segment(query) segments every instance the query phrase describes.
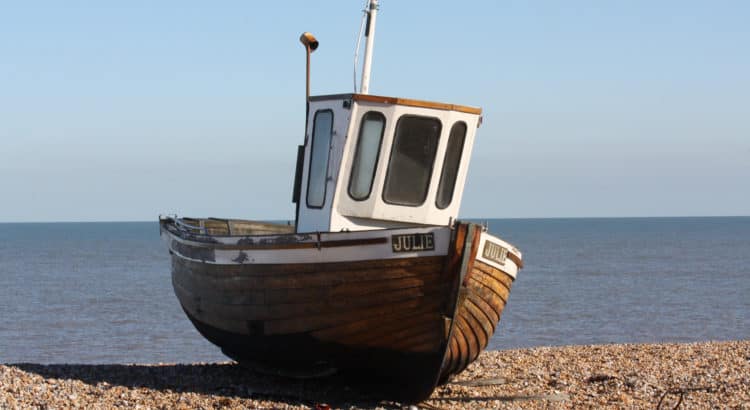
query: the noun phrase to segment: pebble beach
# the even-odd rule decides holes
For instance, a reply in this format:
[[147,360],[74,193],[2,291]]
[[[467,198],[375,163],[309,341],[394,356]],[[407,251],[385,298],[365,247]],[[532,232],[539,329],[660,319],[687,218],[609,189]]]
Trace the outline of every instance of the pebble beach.
[[[491,408],[504,409],[643,408],[654,409],[693,408],[750,409],[750,341],[738,341],[679,344],[632,344],[550,347],[484,352],[477,361],[450,383],[438,388],[429,399],[417,405],[418,408],[435,409]],[[367,388],[336,376],[305,380],[280,378],[252,372],[232,362],[221,363],[124,365],[10,364],[0,365],[0,409],[40,409],[75,408],[98,409],[121,408],[157,409],[256,409],[403,408],[401,403],[384,401],[370,395]]]

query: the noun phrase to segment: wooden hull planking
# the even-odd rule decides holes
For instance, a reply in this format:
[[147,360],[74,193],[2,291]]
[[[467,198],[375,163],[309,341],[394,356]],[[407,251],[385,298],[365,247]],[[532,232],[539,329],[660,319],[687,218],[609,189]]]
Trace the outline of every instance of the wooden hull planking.
[[262,336],[309,333],[322,340],[346,344],[360,322],[384,325],[389,321],[400,323],[400,316],[422,311],[437,312],[439,305],[447,300],[448,289],[441,271],[443,257],[431,257],[384,261],[341,262],[319,265],[302,264],[282,265],[236,265],[231,270],[222,265],[208,264],[186,260],[173,255],[173,284],[178,298],[187,312],[197,319],[221,329],[235,333]]
[[447,382],[454,375],[459,373],[472,363],[487,346],[498,325],[509,294],[513,278],[496,268],[476,260],[461,290],[459,297],[459,304],[454,321],[455,326],[451,335],[443,364],[441,369],[440,384]]
[[[447,347],[441,368],[438,384],[444,384],[474,361],[487,346],[498,325],[504,308],[507,302],[512,283],[522,265],[520,252],[511,245],[482,231],[478,226],[469,224],[457,226],[459,238],[463,229],[467,238],[463,241],[464,251],[459,272],[461,276],[455,296],[455,307],[448,335]],[[452,245],[457,248],[461,243],[457,241]]]
[[[223,238],[206,240],[163,223],[162,230],[167,232],[172,256],[172,281],[175,292],[184,310],[201,334],[231,357],[241,362],[266,363],[283,367],[328,363],[340,369],[356,369],[392,382],[394,397],[407,401],[419,401],[429,396],[436,385],[465,369],[487,345],[498,324],[517,268],[510,273],[477,258],[480,242],[485,243],[481,227],[473,224],[457,224],[455,228],[431,227],[435,242],[434,249],[384,256],[384,249],[391,250],[383,234],[410,232],[403,230],[382,231],[378,234],[357,232],[354,242],[339,239],[344,235],[317,236],[317,244],[307,236],[288,234],[293,240],[254,241]],[[377,255],[371,259],[342,261],[339,253],[351,255]],[[279,263],[268,263],[276,252]],[[304,263],[307,252],[312,263]],[[319,262],[326,257],[334,262]],[[253,259],[267,263],[249,263]]]

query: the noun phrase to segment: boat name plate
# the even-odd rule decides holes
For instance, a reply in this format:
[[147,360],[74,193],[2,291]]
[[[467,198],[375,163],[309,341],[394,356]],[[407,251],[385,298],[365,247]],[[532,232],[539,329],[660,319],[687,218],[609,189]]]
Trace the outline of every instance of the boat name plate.
[[497,244],[490,241],[485,241],[482,253],[482,257],[500,264],[504,264],[507,257],[508,251],[507,249]]
[[392,235],[392,252],[398,252],[430,251],[435,249],[434,233],[417,233],[396,235]]

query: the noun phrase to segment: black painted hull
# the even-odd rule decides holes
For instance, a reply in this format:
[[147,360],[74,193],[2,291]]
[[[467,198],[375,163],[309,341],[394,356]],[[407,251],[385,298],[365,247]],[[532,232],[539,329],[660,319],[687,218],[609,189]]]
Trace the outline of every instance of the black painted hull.
[[315,376],[319,370],[324,375],[332,374],[326,370],[335,372],[343,371],[356,382],[365,383],[372,389],[369,393],[386,398],[411,403],[417,403],[428,398],[435,387],[435,375],[439,372],[443,357],[441,352],[419,354],[372,348],[360,349],[333,343],[322,343],[306,334],[297,334],[272,337],[251,336],[223,331],[200,321],[186,313],[196,329],[208,340],[222,349],[222,352],[237,362],[257,371],[266,372],[289,377],[304,377]]

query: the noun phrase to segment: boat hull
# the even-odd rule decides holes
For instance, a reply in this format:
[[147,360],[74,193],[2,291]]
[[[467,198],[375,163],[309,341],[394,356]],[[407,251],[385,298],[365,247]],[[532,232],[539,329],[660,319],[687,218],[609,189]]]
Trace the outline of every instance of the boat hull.
[[[239,363],[255,371],[272,375],[295,378],[305,378],[325,376],[335,373],[343,372],[354,380],[366,384],[372,393],[404,402],[418,402],[430,396],[435,387],[435,375],[440,369],[443,355],[438,352],[419,353],[374,347],[351,346],[332,342],[324,342],[304,333],[276,336],[251,336],[224,331],[201,321],[186,312],[196,329],[207,339],[221,348],[222,352]],[[323,362],[312,360],[312,358],[326,358]]]
[[[436,385],[464,369],[486,346],[497,325],[513,277],[479,260],[477,254],[483,233],[480,226],[458,223],[455,228],[434,227],[351,233],[273,236],[266,239],[204,236],[163,223],[172,256],[172,280],[175,292],[185,312],[201,334],[237,361],[284,369],[327,366],[356,372],[382,382],[383,392],[398,400],[416,402],[428,397]],[[496,279],[504,284],[505,293],[491,282]],[[493,286],[499,293],[490,293]]]
[[441,368],[439,384],[445,383],[453,376],[459,373],[472,363],[487,346],[498,326],[509,295],[513,279],[502,271],[482,262],[475,262],[459,294],[458,308],[453,320],[453,331],[449,338],[448,348],[445,355],[445,359]]

